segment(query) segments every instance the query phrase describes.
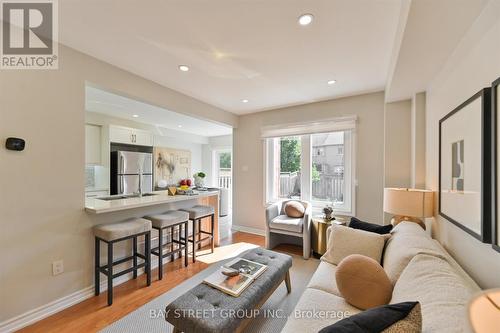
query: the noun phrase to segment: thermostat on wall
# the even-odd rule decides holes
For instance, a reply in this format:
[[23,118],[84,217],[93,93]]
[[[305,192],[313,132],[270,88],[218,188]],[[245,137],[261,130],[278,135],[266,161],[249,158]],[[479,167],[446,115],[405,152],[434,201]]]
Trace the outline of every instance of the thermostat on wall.
[[6,143],[5,145],[8,150],[20,151],[24,150],[25,146],[25,140],[19,138],[9,137],[11,138],[7,138]]

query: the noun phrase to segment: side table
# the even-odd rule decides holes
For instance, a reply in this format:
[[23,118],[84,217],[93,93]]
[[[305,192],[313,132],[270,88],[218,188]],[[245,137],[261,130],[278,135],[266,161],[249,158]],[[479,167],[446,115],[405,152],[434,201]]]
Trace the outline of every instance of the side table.
[[346,225],[346,219],[332,220],[325,220],[323,215],[317,215],[312,217],[312,244],[313,254],[317,257],[322,256],[326,251],[327,246],[326,233],[327,228],[333,224],[342,225]]

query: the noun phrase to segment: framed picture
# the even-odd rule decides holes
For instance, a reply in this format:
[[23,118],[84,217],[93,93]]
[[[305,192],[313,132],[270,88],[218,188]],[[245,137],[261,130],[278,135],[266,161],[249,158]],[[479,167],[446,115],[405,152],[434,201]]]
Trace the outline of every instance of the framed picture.
[[492,113],[493,121],[492,119],[493,129],[493,163],[494,181],[493,206],[494,216],[492,226],[492,246],[496,251],[500,252],[500,223],[499,218],[500,212],[499,208],[500,197],[499,193],[500,185],[499,180],[500,182],[500,164],[498,160],[500,153],[497,149],[500,149],[500,136],[498,132],[500,128],[500,104],[498,100],[500,93],[500,77],[492,83],[492,89],[491,93],[492,97]]
[[481,241],[491,243],[492,215],[492,181],[493,177],[492,166],[492,135],[491,88],[485,88],[460,105],[439,121],[439,214],[460,228]]

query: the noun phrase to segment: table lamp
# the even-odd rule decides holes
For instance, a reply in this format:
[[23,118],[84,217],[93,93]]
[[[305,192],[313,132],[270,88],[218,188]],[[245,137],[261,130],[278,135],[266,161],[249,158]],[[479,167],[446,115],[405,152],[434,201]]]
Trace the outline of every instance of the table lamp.
[[500,289],[492,289],[483,291],[477,295],[469,302],[468,311],[468,317],[471,327],[475,333],[481,333],[500,332]]
[[403,221],[409,221],[419,224],[425,231],[426,227],[422,219],[427,217],[431,217],[434,215],[433,208],[434,201],[433,196],[433,191],[416,189],[400,188],[384,188],[384,212],[394,215],[390,223],[394,226]]

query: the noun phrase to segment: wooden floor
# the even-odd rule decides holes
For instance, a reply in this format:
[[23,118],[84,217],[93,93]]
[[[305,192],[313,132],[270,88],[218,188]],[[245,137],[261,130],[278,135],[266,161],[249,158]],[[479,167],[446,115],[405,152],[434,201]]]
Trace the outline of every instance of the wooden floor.
[[[106,292],[75,305],[23,329],[17,332],[68,332],[75,333],[82,332],[86,333],[98,331],[176,286],[209,266],[199,260],[195,263],[190,262],[187,268],[183,266],[183,259],[178,259],[163,266],[164,276],[162,280],[158,280],[157,269],[153,270],[152,285],[146,289],[145,275],[141,275],[135,280],[130,280],[114,288],[113,306],[107,306],[107,296]],[[243,242],[264,246],[265,237],[246,233],[238,232],[221,241],[221,246]],[[284,244],[274,250],[295,254],[302,255],[302,249],[297,246]]]

